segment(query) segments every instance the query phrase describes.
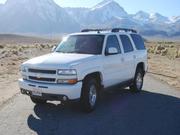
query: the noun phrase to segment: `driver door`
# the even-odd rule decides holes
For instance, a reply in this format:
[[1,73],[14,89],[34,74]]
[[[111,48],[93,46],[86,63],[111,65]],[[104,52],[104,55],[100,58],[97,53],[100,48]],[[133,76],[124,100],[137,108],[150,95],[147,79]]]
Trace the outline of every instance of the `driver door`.
[[[122,53],[118,38],[116,35],[110,35],[106,38],[107,40],[106,39],[105,55],[103,68],[104,78],[103,76],[104,83],[103,81],[104,87],[107,87],[118,84],[123,81],[124,71],[124,67]],[[107,52],[109,48],[115,48],[119,51],[118,52],[117,54],[109,54],[109,56]]]

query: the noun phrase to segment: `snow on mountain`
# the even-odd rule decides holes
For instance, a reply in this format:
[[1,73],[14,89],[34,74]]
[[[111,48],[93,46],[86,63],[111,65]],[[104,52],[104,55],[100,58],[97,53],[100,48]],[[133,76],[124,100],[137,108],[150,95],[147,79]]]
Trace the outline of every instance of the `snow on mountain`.
[[103,0],[103,1],[97,4],[92,8],[90,9],[93,10],[94,10],[98,8],[101,8],[109,4],[114,3],[114,1],[112,0]]
[[144,23],[160,24],[169,23],[170,21],[168,17],[162,16],[162,15],[158,13],[154,13],[150,14],[143,11],[140,11],[138,12],[134,15],[131,17],[137,21]]
[[143,33],[153,35],[159,34],[166,35],[173,35],[173,33],[179,33],[180,25],[180,16],[169,18],[157,13],[150,14],[143,11],[140,11],[135,14],[131,15],[126,12],[115,0],[105,0],[99,3],[91,8],[63,8],[58,5],[52,0],[7,0],[5,4],[0,4],[0,33],[14,33],[12,32],[21,33],[59,33],[79,31],[81,28],[108,27],[119,27],[134,28]]
[[87,16],[87,12],[88,13],[90,9],[88,8],[65,8],[66,12],[79,23],[82,25]]
[[73,17],[81,24],[84,26],[89,26],[87,27],[94,26],[98,26],[99,28],[99,25],[104,26],[110,22],[108,21],[117,21],[120,17],[121,19],[119,21],[125,18],[128,18],[128,15],[126,11],[116,2],[112,0],[104,0],[93,7],[88,9],[89,8],[84,9],[80,8],[66,8],[66,11]]
[[131,17],[137,21],[141,21],[143,23],[147,23],[149,20],[150,14],[143,11],[141,11],[137,12],[135,15],[131,15],[133,16]]
[[37,33],[62,32],[70,32],[79,30],[80,27],[78,23],[71,17],[66,13],[65,9],[64,9],[60,7],[52,0],[7,0],[5,4],[3,5],[2,12],[0,12],[0,26],[1,32],[9,32],[7,33],[14,32],[25,32],[29,33],[33,32]]
[[174,16],[170,18],[171,22],[173,23],[180,22],[180,16]]
[[170,21],[168,17],[162,16],[161,14],[157,13],[154,13],[150,14],[150,21],[154,23],[168,23]]
[[95,6],[91,8],[91,12],[102,12],[102,14],[104,14],[106,16],[111,16],[124,17],[128,15],[126,11],[121,7],[120,6],[118,3],[113,0],[105,0],[99,3]]
[[104,1],[91,8],[89,13],[88,16],[94,18],[92,19],[99,17],[100,17],[102,22],[106,21],[114,17],[127,17],[128,15],[126,11],[116,2],[112,0],[104,0]]

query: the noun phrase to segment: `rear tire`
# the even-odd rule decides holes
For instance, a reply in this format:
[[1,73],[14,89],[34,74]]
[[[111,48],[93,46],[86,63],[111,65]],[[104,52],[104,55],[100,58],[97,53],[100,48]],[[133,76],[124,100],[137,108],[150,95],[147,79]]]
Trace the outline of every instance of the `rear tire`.
[[30,96],[32,97],[30,97],[33,103],[38,104],[45,104],[47,100],[34,97]]
[[99,96],[98,91],[99,93],[98,88],[99,88],[98,85],[97,80],[91,77],[89,77],[85,79],[83,84],[81,98],[81,106],[83,110],[83,111],[88,112],[92,112],[95,108],[97,104],[98,98],[98,94]]
[[130,90],[133,92],[140,92],[142,90],[144,78],[144,73],[142,68],[138,67],[136,70],[135,76],[133,82],[134,83],[130,86]]

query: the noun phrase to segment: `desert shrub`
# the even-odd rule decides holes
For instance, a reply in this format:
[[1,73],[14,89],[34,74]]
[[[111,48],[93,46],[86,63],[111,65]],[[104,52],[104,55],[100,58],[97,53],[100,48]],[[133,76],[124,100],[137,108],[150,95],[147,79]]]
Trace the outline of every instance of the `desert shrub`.
[[161,50],[161,56],[166,56],[168,51],[168,49],[166,48],[163,50]]
[[177,56],[177,58],[180,58],[180,49],[178,49]]
[[167,55],[168,58],[170,59],[174,59],[178,57],[178,50],[175,48],[168,48]]
[[154,54],[160,54],[161,52],[161,45],[157,45],[154,49]]
[[3,49],[5,47],[2,45],[0,45],[0,49]]
[[21,47],[19,47],[18,51],[21,52],[23,51],[23,48]]
[[45,48],[45,45],[41,44],[40,43],[41,48]]
[[148,53],[154,53],[155,48],[154,47],[150,47],[149,49],[148,47]]
[[16,65],[15,61],[14,63],[13,61],[12,65]]
[[14,50],[18,49],[18,46],[17,45],[13,45],[12,47],[11,45],[11,49],[16,49]]
[[174,45],[169,45],[169,48],[174,48]]
[[170,41],[166,41],[163,43],[168,44],[173,44],[175,42]]
[[162,46],[164,45],[157,45],[156,50],[164,50],[166,48]]
[[11,50],[11,53],[15,55],[18,55],[18,51],[16,50]]
[[5,50],[1,52],[1,54],[5,54],[7,52]]
[[157,50],[153,53],[156,54],[161,54],[161,50]]

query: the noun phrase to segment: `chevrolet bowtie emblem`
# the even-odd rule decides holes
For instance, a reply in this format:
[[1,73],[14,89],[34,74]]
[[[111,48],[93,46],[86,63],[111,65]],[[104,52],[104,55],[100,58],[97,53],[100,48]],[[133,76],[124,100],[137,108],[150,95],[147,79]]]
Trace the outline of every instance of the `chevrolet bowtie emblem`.
[[39,74],[38,73],[37,77],[39,80],[41,78]]

